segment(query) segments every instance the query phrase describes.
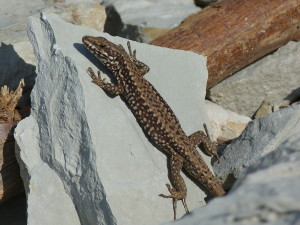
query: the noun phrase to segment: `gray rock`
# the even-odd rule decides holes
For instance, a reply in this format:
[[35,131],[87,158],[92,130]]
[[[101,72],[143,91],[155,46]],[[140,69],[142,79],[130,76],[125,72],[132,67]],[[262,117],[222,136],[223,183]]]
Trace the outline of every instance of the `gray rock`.
[[263,101],[264,100],[270,101],[275,105],[288,105],[300,96],[300,90],[299,86],[300,80],[300,42],[289,42],[288,44],[282,47],[272,54],[265,57],[233,75],[217,85],[210,90],[209,98],[214,102],[229,110],[236,112],[243,115],[252,116],[257,110]]
[[28,41],[28,38],[26,34],[26,21],[29,16],[33,16],[38,17],[41,11],[45,11],[59,14],[61,18],[71,23],[88,26],[102,31],[104,26],[105,14],[103,7],[98,4],[102,1],[100,0],[65,0],[61,1],[53,0],[32,0],[29,2],[25,1],[13,0],[7,1],[1,0],[0,15],[0,41],[9,44],[20,42]]
[[167,28],[174,27],[178,25],[185,18],[190,14],[201,10],[197,7],[196,7],[193,0],[170,0],[166,1],[152,0],[142,0],[138,1],[134,0],[104,0],[104,6],[112,5],[116,10],[120,16],[124,24],[152,27]]
[[[173,219],[172,201],[158,197],[160,193],[168,193],[164,183],[169,183],[166,156],[156,149],[147,139],[130,111],[120,97],[111,98],[100,88],[92,83],[86,71],[89,65],[95,70],[97,66],[104,72],[99,62],[80,44],[83,35],[103,36],[126,47],[126,40],[95,31],[88,28],[65,23],[55,15],[44,15],[39,19],[31,18],[28,25],[28,33],[33,45],[38,62],[36,84],[32,92],[32,109],[30,117],[20,122],[15,132],[15,138],[19,149],[17,153],[26,189],[28,201],[28,224],[123,224],[156,224]],[[205,58],[194,53],[163,48],[131,42],[132,48],[137,50],[137,58],[151,66],[151,70],[145,77],[152,83],[170,105],[178,117],[184,130],[188,134],[203,128],[201,124],[209,122],[203,107],[207,74]],[[204,205],[205,195],[197,185],[185,177],[188,190],[187,202],[191,209]],[[183,205],[178,205],[178,216],[184,215]]]
[[196,225],[200,224],[211,225],[266,225],[295,225],[300,224],[300,197],[299,193],[300,187],[300,132],[292,135],[281,145],[271,153],[264,157],[254,165],[247,169],[246,173],[239,179],[231,192],[226,196],[212,201],[205,206],[192,212],[191,215],[177,222],[169,223],[169,225]]
[[219,180],[223,183],[225,188],[229,189],[233,183],[241,174],[245,169],[252,165],[265,155],[273,151],[280,145],[290,137],[300,132],[300,105],[282,109],[267,116],[262,117],[252,121],[237,140],[235,141],[226,148],[221,158],[221,164],[214,164],[214,170]]
[[41,0],[33,0],[29,2],[25,1],[13,0],[7,1],[1,0],[0,15],[0,28],[1,26],[0,38],[1,42],[12,43],[22,41],[28,41],[26,34],[26,20],[28,16],[39,13],[43,9],[52,4],[56,1],[52,0],[47,1]]
[[189,16],[191,14],[200,10],[200,8],[196,7],[193,0],[170,0],[166,1],[150,0],[105,0],[104,5],[106,6],[107,18],[105,29],[106,32],[114,36],[119,36],[134,40],[141,42],[148,42],[162,34],[168,29],[172,28],[180,24],[182,20]]

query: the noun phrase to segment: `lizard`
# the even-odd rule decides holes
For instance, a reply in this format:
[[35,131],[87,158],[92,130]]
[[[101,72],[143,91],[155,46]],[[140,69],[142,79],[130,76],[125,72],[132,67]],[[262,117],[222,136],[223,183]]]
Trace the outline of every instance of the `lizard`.
[[101,78],[100,71],[96,73],[89,67],[87,71],[91,78],[93,83],[97,85],[106,92],[113,95],[121,95],[126,101],[140,126],[153,143],[166,153],[170,161],[170,181],[172,185],[166,184],[167,188],[170,193],[169,195],[160,194],[161,197],[173,199],[173,203],[174,221],[176,218],[177,201],[181,200],[187,214],[189,211],[186,202],[187,190],[186,185],[180,173],[182,169],[198,181],[214,196],[223,196],[225,192],[212,173],[197,150],[197,146],[202,145],[205,152],[211,156],[215,156],[219,160],[215,145],[210,139],[209,133],[205,124],[204,127],[206,134],[202,131],[198,131],[188,136],[184,132],[176,116],[170,107],[154,87],[143,77],[150,70],[148,66],[136,58],[136,49],[132,53],[130,42],[127,43],[129,53],[127,53],[123,46],[114,44],[103,37],[82,36],[83,45],[115,76],[116,83],[107,82]]

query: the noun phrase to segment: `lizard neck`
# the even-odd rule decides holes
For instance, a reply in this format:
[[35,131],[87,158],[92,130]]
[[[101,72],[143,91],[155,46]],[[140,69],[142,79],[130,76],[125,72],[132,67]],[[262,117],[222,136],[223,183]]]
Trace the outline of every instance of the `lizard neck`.
[[129,60],[125,58],[122,58],[124,59],[118,61],[118,68],[114,71],[109,68],[114,75],[118,77],[115,78],[120,79],[125,81],[131,79],[132,76],[136,76],[137,74],[137,69],[135,65]]

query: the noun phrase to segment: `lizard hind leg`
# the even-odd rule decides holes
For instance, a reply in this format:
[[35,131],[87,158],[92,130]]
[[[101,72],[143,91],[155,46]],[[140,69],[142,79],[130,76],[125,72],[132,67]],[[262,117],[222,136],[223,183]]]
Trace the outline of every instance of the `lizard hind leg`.
[[171,178],[170,176],[172,184],[173,182],[174,187],[170,187],[172,186],[170,184],[166,184],[167,187],[170,193],[170,195],[166,195],[162,194],[158,195],[164,198],[172,198],[173,200],[173,204],[174,220],[176,220],[177,202],[178,200],[182,201],[184,207],[187,214],[189,213],[189,211],[186,202],[187,189],[184,181],[180,173],[181,170],[183,165],[184,159],[176,153],[172,154],[171,161],[171,168],[170,172]]

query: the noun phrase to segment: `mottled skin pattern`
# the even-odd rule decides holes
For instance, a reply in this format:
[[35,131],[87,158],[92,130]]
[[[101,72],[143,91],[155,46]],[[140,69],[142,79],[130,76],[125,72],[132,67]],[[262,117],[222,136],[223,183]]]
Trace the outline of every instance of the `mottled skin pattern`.
[[176,219],[176,202],[181,199],[187,213],[189,212],[185,201],[186,200],[187,190],[185,183],[180,173],[182,168],[203,185],[215,196],[221,196],[226,193],[213,175],[196,149],[201,143],[205,153],[218,157],[216,151],[215,147],[211,141],[205,125],[206,134],[201,131],[196,132],[189,136],[184,133],[178,120],[172,110],[156,90],[143,76],[149,71],[149,67],[136,59],[136,52],[132,52],[128,41],[129,55],[121,45],[116,45],[102,37],[83,36],[82,40],[87,49],[97,57],[112,73],[116,77],[117,84],[108,83],[100,77],[100,71],[97,77],[90,67],[88,71],[93,80],[91,81],[110,94],[121,95],[125,98],[141,127],[151,140],[170,156],[170,175],[172,186],[167,184],[170,195],[165,195],[161,194],[160,196],[173,199],[174,219]]

